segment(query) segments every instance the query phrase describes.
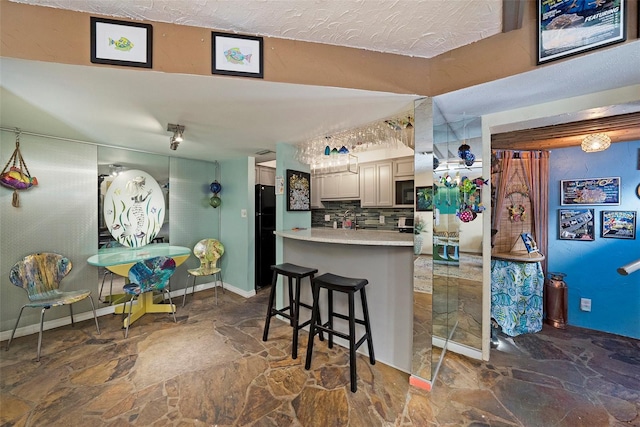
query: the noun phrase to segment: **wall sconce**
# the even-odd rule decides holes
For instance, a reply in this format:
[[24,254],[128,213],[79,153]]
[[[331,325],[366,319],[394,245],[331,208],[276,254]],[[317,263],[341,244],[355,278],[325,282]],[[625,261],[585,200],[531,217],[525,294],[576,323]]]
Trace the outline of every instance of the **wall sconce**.
[[179,143],[183,141],[183,135],[185,128],[184,126],[177,124],[173,124],[169,123],[167,126],[167,131],[174,132],[170,139],[170,149],[175,151],[179,147]]
[[610,146],[611,142],[611,138],[607,135],[603,133],[595,133],[587,136],[582,140],[581,147],[583,151],[588,152],[596,152],[606,150]]

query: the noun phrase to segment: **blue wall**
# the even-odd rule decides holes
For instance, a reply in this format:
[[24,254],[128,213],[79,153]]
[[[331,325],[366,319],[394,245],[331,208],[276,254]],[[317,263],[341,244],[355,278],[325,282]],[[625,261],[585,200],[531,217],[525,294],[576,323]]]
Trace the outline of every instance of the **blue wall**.
[[[616,268],[640,258],[640,237],[636,226],[636,240],[604,238],[600,236],[601,210],[628,210],[640,213],[640,199],[636,194],[636,188],[640,183],[640,173],[638,169],[640,141],[614,143],[606,151],[595,153],[585,153],[578,147],[552,150],[550,160],[548,272],[565,272],[568,289],[568,324],[640,339],[640,271],[626,276],[618,275]],[[560,180],[599,177],[621,177],[621,204],[614,206],[573,206],[594,209],[595,217],[595,241],[582,241],[560,240],[558,236],[558,209],[569,207],[560,205]],[[580,298],[588,298],[592,300],[591,312],[580,311]]]

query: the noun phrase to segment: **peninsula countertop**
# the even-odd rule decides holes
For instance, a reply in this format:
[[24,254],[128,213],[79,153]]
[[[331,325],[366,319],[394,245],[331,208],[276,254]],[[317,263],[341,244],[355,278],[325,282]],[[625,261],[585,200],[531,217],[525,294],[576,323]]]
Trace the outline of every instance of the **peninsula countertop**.
[[291,230],[275,231],[276,236],[298,240],[316,242],[355,245],[382,246],[390,246],[413,247],[413,234],[409,233],[401,233],[397,231],[362,229],[358,230],[325,228],[312,228],[308,229],[295,229]]

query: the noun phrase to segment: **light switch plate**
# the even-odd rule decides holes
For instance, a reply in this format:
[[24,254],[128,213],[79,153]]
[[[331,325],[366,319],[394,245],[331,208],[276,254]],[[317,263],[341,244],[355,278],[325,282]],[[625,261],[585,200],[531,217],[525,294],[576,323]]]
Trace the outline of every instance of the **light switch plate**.
[[245,209],[241,209],[241,216],[242,218],[246,218],[247,216],[247,210]]

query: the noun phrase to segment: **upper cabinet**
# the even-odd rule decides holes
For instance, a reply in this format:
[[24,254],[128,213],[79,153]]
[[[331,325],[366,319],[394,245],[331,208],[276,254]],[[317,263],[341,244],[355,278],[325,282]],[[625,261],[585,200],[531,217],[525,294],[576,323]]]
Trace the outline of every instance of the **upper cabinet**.
[[275,186],[275,174],[277,169],[264,166],[256,166],[255,170],[256,184]]
[[315,176],[314,179],[318,180],[317,187],[319,187],[321,200],[351,200],[360,198],[359,174],[347,173],[341,173],[339,174],[331,174]]
[[316,176],[312,176],[310,184],[311,188],[311,209],[323,209],[324,207],[321,201],[321,190],[323,181],[322,177]]
[[393,161],[394,170],[393,174],[394,178],[403,177],[409,177],[413,180],[414,172],[414,159],[411,157],[405,158],[397,159]]
[[394,159],[393,163],[393,193],[394,207],[413,207],[415,190],[414,185],[414,159],[411,157],[407,158]]
[[393,198],[392,200],[393,191],[392,178],[393,162],[391,161],[380,162],[361,164],[359,169],[360,171],[360,198],[362,207],[389,206],[393,206]]

